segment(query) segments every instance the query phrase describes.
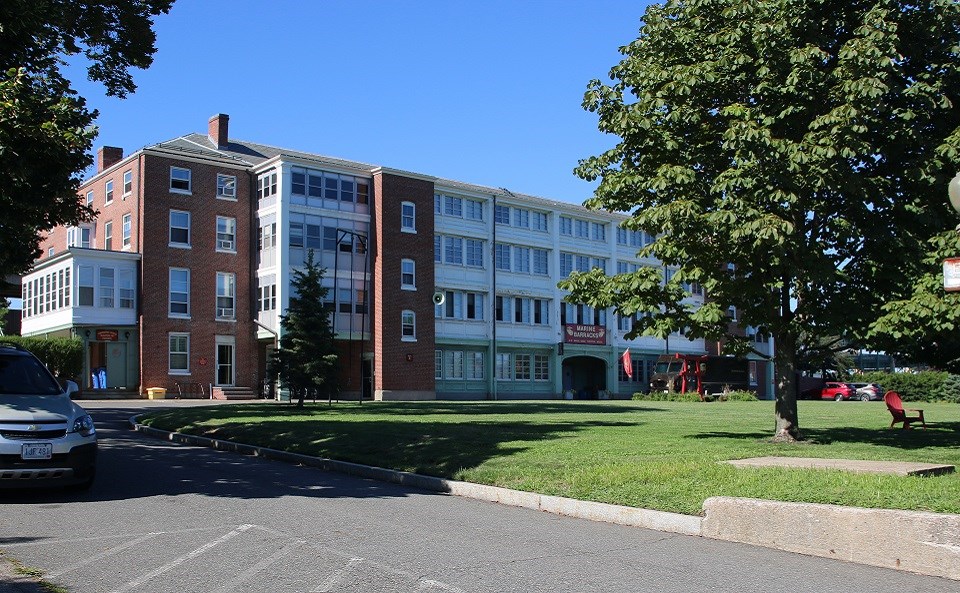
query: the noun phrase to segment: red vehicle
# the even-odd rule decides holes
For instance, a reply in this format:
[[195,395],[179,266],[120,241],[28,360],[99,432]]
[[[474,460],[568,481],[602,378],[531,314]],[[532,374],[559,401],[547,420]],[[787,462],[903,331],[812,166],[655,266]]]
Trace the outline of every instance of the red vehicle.
[[856,389],[850,384],[839,382],[826,382],[820,393],[820,399],[827,400],[831,399],[837,401],[848,400],[856,398]]

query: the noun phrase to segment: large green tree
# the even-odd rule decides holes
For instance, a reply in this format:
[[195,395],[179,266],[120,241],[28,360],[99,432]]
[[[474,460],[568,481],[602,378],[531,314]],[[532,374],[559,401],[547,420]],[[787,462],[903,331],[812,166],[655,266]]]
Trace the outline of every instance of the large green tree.
[[871,346],[895,355],[905,364],[924,364],[960,375],[960,293],[948,293],[944,290],[942,261],[947,258],[960,257],[960,233],[951,230],[934,236],[928,241],[929,251],[924,259],[921,273],[914,281],[909,294],[888,302],[883,306],[882,315],[871,327],[868,339]]
[[[927,238],[954,222],[943,193],[960,160],[960,7],[956,0],[930,0],[921,3],[891,0],[685,0],[648,7],[638,39],[620,49],[625,58],[610,71],[611,83],[591,82],[583,106],[599,116],[599,130],[621,138],[614,148],[580,162],[576,174],[601,183],[586,206],[630,213],[625,228],[646,231],[657,238],[645,251],[679,270],[665,286],[657,268],[607,278],[598,269],[563,282],[574,300],[614,307],[623,313],[648,312],[634,331],[662,335],[686,326],[688,335],[726,340],[727,351],[742,352],[751,348],[747,340],[728,335],[724,311],[735,305],[740,325],[752,325],[775,339],[776,440],[800,439],[794,370],[801,339],[815,343],[829,336],[862,336],[885,300],[905,295],[923,259]],[[710,297],[700,309],[686,305],[683,282],[700,282]]]
[[82,172],[92,162],[90,154],[96,131],[93,125],[98,113],[89,109],[62,72],[66,57],[83,53],[88,61],[88,78],[103,83],[108,95],[122,97],[136,89],[130,69],[150,66],[155,49],[155,35],[152,29],[152,17],[168,11],[174,0],[3,0],[0,4],[0,275],[25,272],[39,254],[40,233],[57,225],[76,224],[94,214],[76,198]]
[[292,293],[286,313],[281,316],[281,333],[279,345],[270,362],[270,371],[297,399],[297,407],[302,407],[307,393],[311,391],[330,397],[339,392],[338,366],[339,358],[336,348],[329,312],[325,305],[328,289],[321,285],[325,270],[314,262],[314,252],[310,250],[303,270],[293,270]]

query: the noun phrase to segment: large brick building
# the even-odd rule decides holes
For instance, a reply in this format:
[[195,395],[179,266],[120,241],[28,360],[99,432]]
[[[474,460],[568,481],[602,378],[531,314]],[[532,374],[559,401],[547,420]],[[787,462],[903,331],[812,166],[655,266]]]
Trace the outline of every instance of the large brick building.
[[[144,389],[161,386],[175,393],[258,388],[280,330],[279,318],[290,298],[291,270],[301,266],[309,250],[325,269],[330,309],[340,351],[344,395],[391,399],[557,398],[572,393],[625,397],[646,387],[655,358],[664,352],[705,353],[716,346],[674,334],[668,341],[647,337],[625,341],[632,320],[586,306],[565,303],[556,283],[572,271],[601,267],[611,274],[662,264],[635,255],[650,237],[617,227],[623,216],[590,211],[576,205],[372,165],[230,139],[226,114],[210,118],[207,134],[190,134],[125,155],[120,148],[105,147],[98,152],[97,173],[84,184],[79,195],[100,212],[96,220],[78,227],[53,229],[43,243],[44,255],[24,279],[23,335],[76,335],[85,342],[86,388]],[[761,394],[768,391],[770,368],[759,359],[751,362],[751,377]],[[632,378],[620,366],[620,355],[629,345],[634,369]],[[703,298],[697,287],[690,287],[693,303]]]

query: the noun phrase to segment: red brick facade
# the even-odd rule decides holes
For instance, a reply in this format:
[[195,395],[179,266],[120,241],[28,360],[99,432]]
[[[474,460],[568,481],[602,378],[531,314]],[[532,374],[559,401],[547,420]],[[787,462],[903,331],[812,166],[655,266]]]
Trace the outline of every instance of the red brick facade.
[[[433,182],[380,171],[373,176],[374,192],[372,230],[373,271],[372,275],[373,335],[376,357],[374,363],[374,389],[377,399],[431,399],[435,397],[434,368],[435,331],[433,298],[434,286],[433,241],[434,216],[433,211],[434,187]],[[401,259],[415,260],[417,291],[401,290]],[[406,309],[416,314],[416,341],[405,341],[401,333],[401,315]],[[415,206],[415,232],[404,231],[401,227],[402,205],[405,201]]]

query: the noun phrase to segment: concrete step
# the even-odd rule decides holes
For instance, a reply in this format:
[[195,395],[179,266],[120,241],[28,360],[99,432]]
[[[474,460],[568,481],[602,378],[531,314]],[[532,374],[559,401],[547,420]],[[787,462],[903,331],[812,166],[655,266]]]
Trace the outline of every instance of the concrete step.
[[252,387],[242,387],[238,386],[232,387],[227,387],[213,387],[212,394],[212,399],[225,400],[243,400],[256,399],[257,393]]

